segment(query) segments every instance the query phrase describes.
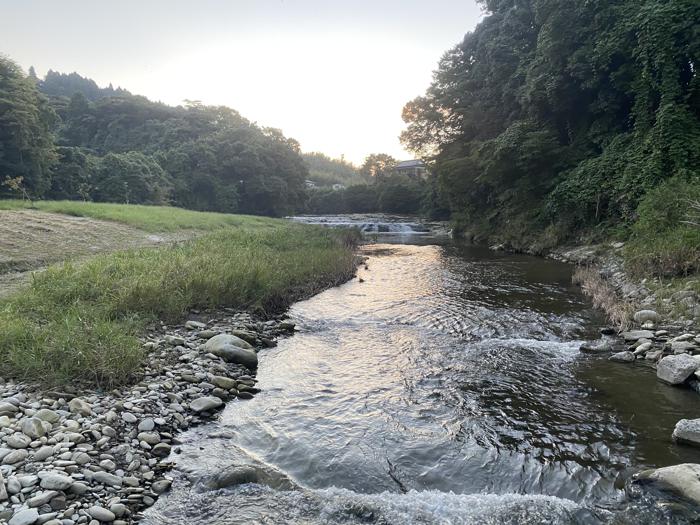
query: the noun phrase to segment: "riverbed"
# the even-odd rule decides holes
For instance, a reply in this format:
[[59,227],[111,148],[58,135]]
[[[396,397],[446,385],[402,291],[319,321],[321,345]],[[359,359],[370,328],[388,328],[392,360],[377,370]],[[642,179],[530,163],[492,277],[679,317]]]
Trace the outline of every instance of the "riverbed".
[[[583,341],[597,338],[605,320],[571,282],[571,266],[539,258],[492,252],[484,248],[461,244],[412,222],[366,218],[345,220],[374,235],[375,242],[362,248],[367,260],[354,280],[294,305],[289,312],[298,333],[259,355],[258,386],[262,391],[253,400],[231,402],[218,420],[182,435],[173,488],[148,511],[145,523],[238,524],[315,524],[650,523],[682,523],[687,519],[646,497],[628,497],[624,487],[632,474],[644,468],[700,461],[700,452],[670,442],[670,430],[679,418],[696,416],[697,394],[658,383],[651,367],[610,363],[605,357],[584,355],[577,350]],[[212,477],[243,464],[262,474],[253,481],[212,490],[207,486]]]

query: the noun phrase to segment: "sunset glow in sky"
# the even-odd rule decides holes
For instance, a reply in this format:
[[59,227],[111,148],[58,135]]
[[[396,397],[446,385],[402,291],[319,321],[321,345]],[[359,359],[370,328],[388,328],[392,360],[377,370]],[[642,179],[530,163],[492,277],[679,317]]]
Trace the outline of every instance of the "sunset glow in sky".
[[476,25],[482,13],[474,0],[388,1],[257,0],[151,1],[90,2],[81,0],[0,1],[0,50],[26,69],[33,64],[41,77],[49,68],[66,73],[76,71],[102,85],[112,84],[175,106],[186,99],[230,106],[261,125],[281,128],[285,134],[299,140],[304,151],[320,151],[360,163],[368,153],[387,152],[401,159],[412,157],[401,148],[398,137],[404,126],[400,111],[406,102],[424,92],[441,55]]

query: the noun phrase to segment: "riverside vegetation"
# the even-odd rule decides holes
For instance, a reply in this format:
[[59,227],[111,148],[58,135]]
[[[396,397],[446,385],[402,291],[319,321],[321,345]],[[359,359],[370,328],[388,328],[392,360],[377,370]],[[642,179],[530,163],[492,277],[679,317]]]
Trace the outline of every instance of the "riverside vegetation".
[[[41,202],[41,210],[123,222],[152,232],[194,230],[196,237],[165,246],[132,249],[54,265],[34,274],[30,284],[0,301],[0,358],[4,364],[0,381],[0,518],[12,525],[96,523],[132,524],[170,485],[171,451],[178,452],[175,433],[214,417],[225,401],[250,399],[256,392],[254,375],[259,349],[275,345],[275,339],[290,333],[295,327],[278,316],[292,302],[352,277],[355,266],[355,234],[266,218],[195,212],[170,208],[62,202]],[[4,201],[3,208],[31,214],[26,203]]]
[[[143,361],[144,353],[137,337],[148,323],[160,319],[171,321],[179,319],[191,308],[226,306],[274,314],[301,296],[348,278],[353,272],[352,235],[344,233],[268,219],[205,214],[197,219],[197,213],[173,209],[137,208],[130,214],[131,206],[75,205],[69,207],[70,211],[98,217],[128,217],[125,221],[158,230],[167,215],[170,229],[185,226],[219,230],[178,244],[160,248],[144,248],[97,256],[81,263],[68,263],[52,266],[34,276],[30,285],[0,302],[0,325],[3,333],[0,350],[5,375],[51,383],[66,383],[86,380],[96,385],[107,386],[127,381]],[[53,203],[51,210],[64,209],[62,203]]]

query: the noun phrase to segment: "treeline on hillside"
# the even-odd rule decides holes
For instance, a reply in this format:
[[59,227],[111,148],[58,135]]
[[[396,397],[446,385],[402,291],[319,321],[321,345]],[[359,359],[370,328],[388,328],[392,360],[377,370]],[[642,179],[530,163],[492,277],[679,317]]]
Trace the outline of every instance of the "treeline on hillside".
[[323,187],[310,189],[307,207],[308,213],[321,214],[364,213],[385,213],[415,215],[422,214],[434,219],[449,219],[449,212],[438,200],[437,187],[432,177],[407,176],[395,171],[398,161],[388,154],[376,153],[368,156],[362,166],[354,170],[354,175],[348,179],[348,185],[340,188]]
[[426,94],[405,105],[403,116],[409,127],[401,136],[405,146],[430,158],[438,180],[439,202],[445,202],[460,227],[482,236],[494,236],[524,246],[535,242],[542,248],[577,238],[631,237],[629,257],[657,274],[686,273],[700,268],[700,230],[687,219],[687,213],[700,198],[700,82],[697,71],[700,57],[700,2],[689,0],[480,0],[487,14],[479,25],[443,57]]
[[[39,82],[35,75],[26,76],[12,60],[0,57],[0,197],[16,196],[20,192],[33,198],[76,199],[126,203],[171,204],[191,209],[236,212],[277,216],[304,210],[306,198],[304,183],[309,173],[300,155],[299,144],[275,129],[257,127],[230,108],[205,106],[192,101],[183,107],[171,107],[117,90],[95,93],[94,83],[79,76],[54,74]],[[56,96],[47,97],[38,90],[45,89]],[[78,88],[69,98],[64,95]]]
[[343,158],[338,159],[334,159],[320,152],[314,152],[310,153],[303,153],[302,157],[309,171],[308,179],[319,186],[326,187],[337,185],[350,186],[369,182],[352,163],[348,162]]

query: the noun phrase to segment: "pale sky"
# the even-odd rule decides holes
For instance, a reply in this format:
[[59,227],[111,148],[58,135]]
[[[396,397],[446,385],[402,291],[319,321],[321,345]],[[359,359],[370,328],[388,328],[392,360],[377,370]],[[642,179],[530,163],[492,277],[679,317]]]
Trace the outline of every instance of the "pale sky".
[[26,71],[32,64],[41,78],[50,69],[66,73],[76,71],[103,86],[110,83],[174,106],[187,99],[229,106],[260,125],[281,128],[285,134],[300,141],[303,151],[320,151],[336,158],[342,154],[358,165],[369,153],[386,152],[400,159],[410,158],[397,139],[404,126],[400,112],[405,103],[424,92],[441,55],[475,27],[482,13],[474,0],[230,0],[168,1],[0,0],[0,52],[17,61]]

